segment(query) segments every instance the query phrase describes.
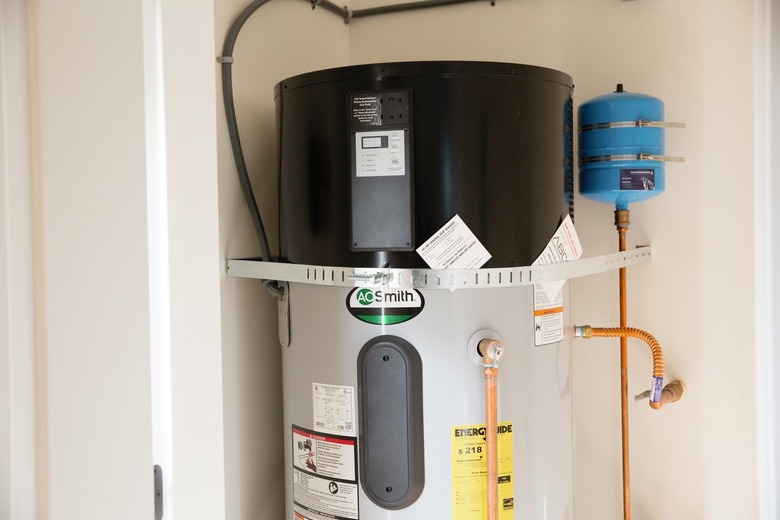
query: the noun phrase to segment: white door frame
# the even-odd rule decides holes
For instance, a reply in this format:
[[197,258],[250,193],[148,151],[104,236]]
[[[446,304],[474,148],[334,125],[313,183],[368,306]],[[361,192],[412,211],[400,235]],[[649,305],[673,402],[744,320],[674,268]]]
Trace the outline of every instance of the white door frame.
[[780,2],[772,0],[754,0],[755,20],[755,93],[755,264],[756,374],[757,440],[759,479],[759,503],[762,520],[775,520],[780,512],[780,495],[777,490],[780,474],[780,450],[776,448],[780,417],[780,399],[776,396],[780,387],[780,304],[780,271],[775,267],[780,255],[780,204],[776,203],[780,195],[780,127],[780,103],[773,94],[780,84]]
[[36,518],[36,406],[35,375],[33,213],[29,134],[30,129],[27,64],[27,3],[23,0],[0,0],[0,462],[0,518]]

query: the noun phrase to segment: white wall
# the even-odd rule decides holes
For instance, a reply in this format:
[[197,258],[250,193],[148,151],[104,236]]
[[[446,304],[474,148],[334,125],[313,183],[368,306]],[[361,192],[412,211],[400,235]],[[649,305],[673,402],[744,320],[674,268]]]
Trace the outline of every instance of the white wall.
[[[227,278],[222,279],[222,340],[223,346],[226,516],[231,520],[270,520],[284,517],[284,492],[283,441],[289,433],[282,429],[281,390],[281,356],[276,323],[276,299],[266,294],[257,281]],[[309,2],[300,1],[273,1],[262,7],[249,19],[241,33],[234,52],[233,79],[240,134],[248,167],[273,250],[277,252],[277,184],[273,87],[276,83],[295,74],[348,64],[348,28],[339,18],[323,10],[312,11]],[[259,249],[238,182],[224,119],[222,97],[216,100],[220,128],[219,143],[220,251],[224,259],[260,256]],[[216,27],[215,56],[220,54],[229,24],[249,2],[244,0],[215,1]]]

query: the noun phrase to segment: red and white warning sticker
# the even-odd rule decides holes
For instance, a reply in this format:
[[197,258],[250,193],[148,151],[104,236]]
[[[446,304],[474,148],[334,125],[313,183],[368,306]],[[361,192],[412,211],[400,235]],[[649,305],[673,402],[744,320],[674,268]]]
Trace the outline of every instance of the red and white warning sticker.
[[297,520],[358,520],[358,498],[359,494],[357,478],[357,442],[355,437],[328,434],[324,434],[293,425],[292,429],[293,495],[293,511]]

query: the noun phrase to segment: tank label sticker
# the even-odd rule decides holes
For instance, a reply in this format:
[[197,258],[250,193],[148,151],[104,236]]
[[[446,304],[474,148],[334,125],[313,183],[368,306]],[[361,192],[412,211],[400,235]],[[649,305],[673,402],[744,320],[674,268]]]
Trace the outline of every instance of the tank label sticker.
[[358,501],[359,494],[357,476],[357,441],[355,437],[327,434],[322,434],[292,424],[292,448],[293,510],[296,520],[359,520]]
[[352,124],[358,126],[382,126],[381,98],[380,94],[362,93],[360,94],[353,94],[351,97],[351,112]]
[[564,339],[564,324],[563,315],[564,311],[563,300],[563,291],[561,290],[553,300],[549,300],[548,293],[540,286],[543,284],[534,284],[534,330],[535,346],[541,346],[559,342]]
[[648,191],[655,190],[655,169],[651,168],[644,169],[620,169],[620,190],[633,190]]
[[322,432],[355,435],[355,387],[323,384],[314,382],[312,386],[313,423],[318,432]]
[[[536,347],[559,342],[564,339],[564,321],[563,288],[565,280],[543,283],[534,285],[534,334]],[[582,254],[582,248],[571,218],[567,215],[541,255],[536,260],[532,265],[544,265],[569,261],[579,258]]]
[[[485,424],[456,425],[451,428],[452,492],[452,520],[483,520],[487,515],[487,478]],[[513,465],[513,423],[510,421],[498,423],[498,486],[499,520],[514,520],[514,493],[515,487]]]
[[352,290],[347,296],[346,303],[348,311],[355,317],[364,322],[377,325],[391,325],[409,321],[421,313],[424,307],[425,301],[421,292],[413,289],[402,289],[394,290],[386,288],[370,288],[360,287]]
[[357,177],[375,177],[402,176],[406,175],[406,167],[405,132],[401,129],[394,130],[361,132],[354,132],[355,170]]
[[474,269],[482,267],[492,256],[463,221],[457,213],[449,222],[417,249],[418,253],[431,269]]

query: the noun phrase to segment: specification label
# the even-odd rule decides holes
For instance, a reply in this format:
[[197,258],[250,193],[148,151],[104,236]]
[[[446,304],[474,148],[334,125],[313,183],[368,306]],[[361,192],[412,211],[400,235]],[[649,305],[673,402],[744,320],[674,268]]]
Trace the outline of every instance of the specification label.
[[326,435],[293,425],[292,429],[293,479],[293,508],[296,519],[307,520],[358,520],[358,487],[356,467],[357,453],[356,438],[337,435]]
[[[485,428],[485,424],[457,425],[451,428],[452,472],[452,520],[485,520],[487,513],[486,503],[487,497],[487,474]],[[503,422],[498,424],[498,499],[500,520],[514,520],[514,515],[513,429],[513,422]]]
[[317,431],[341,434],[355,434],[354,416],[355,404],[355,387],[347,386],[331,385],[319,383],[312,383],[313,424]]

